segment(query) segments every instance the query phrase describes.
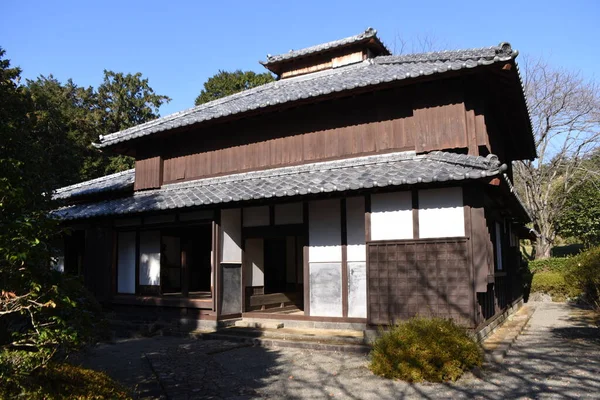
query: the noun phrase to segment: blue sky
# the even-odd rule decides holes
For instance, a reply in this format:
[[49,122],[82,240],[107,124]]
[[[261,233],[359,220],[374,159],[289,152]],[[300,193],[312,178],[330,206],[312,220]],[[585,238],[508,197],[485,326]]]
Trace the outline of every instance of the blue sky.
[[97,86],[101,82],[103,68],[121,72],[142,72],[157,93],[170,96],[173,100],[161,108],[162,116],[191,107],[205,80],[220,70],[248,69],[263,71],[258,61],[264,59],[267,53],[276,54],[359,33],[368,27],[376,28],[381,39],[391,47],[398,35],[409,41],[426,36],[449,48],[465,48],[495,45],[502,41],[508,41],[523,54],[546,57],[557,66],[580,70],[585,76],[600,79],[600,1],[447,1],[283,1],[134,1],[52,1],[4,0],[2,21],[0,25],[0,44],[14,64],[21,67],[25,78],[51,74],[63,82],[72,77],[76,84]]

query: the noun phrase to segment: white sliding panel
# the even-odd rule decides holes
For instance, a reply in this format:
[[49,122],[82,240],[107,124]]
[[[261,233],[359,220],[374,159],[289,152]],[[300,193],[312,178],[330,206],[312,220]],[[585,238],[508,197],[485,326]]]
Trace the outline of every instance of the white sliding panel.
[[245,255],[244,259],[245,267],[245,286],[264,286],[264,242],[262,238],[253,238],[245,240]]
[[118,236],[117,273],[117,293],[135,294],[136,243],[136,232],[119,232]]
[[365,206],[364,197],[354,197],[346,199],[346,217],[347,239],[348,283],[348,317],[355,318],[366,318],[367,311],[366,260],[365,229]]
[[341,211],[340,200],[322,200],[309,202],[309,256],[310,316],[321,316],[342,317],[342,280],[341,267],[342,263],[341,232]]
[[161,257],[160,252],[161,240],[160,231],[156,230],[152,231],[140,231],[140,265],[139,284],[142,285],[156,286],[160,285],[160,269]]
[[461,237],[465,235],[465,226],[462,187],[453,187],[451,188],[427,189],[418,191],[419,223],[419,238]]
[[363,197],[353,197],[346,200],[346,217],[347,239],[347,261],[366,261],[365,228],[365,203]]
[[221,255],[221,263],[241,264],[242,260],[241,235],[241,209],[225,209],[221,211],[221,226],[222,230],[221,243],[222,248]]
[[409,239],[413,239],[412,206],[412,195],[410,191],[397,192],[374,194],[371,197],[371,240],[388,240]]
[[321,200],[319,201],[311,201],[309,204],[309,262],[341,262],[342,258],[341,239],[340,200]]

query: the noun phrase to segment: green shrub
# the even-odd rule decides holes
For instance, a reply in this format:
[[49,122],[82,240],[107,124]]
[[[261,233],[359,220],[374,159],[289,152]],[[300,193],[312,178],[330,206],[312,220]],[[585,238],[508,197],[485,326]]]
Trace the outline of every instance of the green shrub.
[[0,381],[8,382],[32,374],[52,360],[59,361],[63,359],[71,352],[79,350],[84,346],[99,339],[108,329],[102,313],[101,307],[90,292],[84,287],[79,278],[48,269],[40,270],[32,269],[25,282],[20,284],[21,288],[28,285],[30,289],[24,293],[4,291],[0,293],[0,310],[7,313],[0,318]]
[[595,247],[578,255],[570,259],[565,272],[565,279],[567,283],[573,290],[577,290],[581,292],[586,300],[597,309],[600,310],[600,247]]
[[549,258],[547,259],[542,259],[529,261],[529,267],[530,271],[534,273],[541,272],[562,272],[566,267],[566,265],[570,258]]
[[533,275],[531,290],[532,293],[539,292],[550,295],[554,301],[564,301],[568,298],[577,296],[580,292],[566,283],[564,276],[561,272],[556,272],[545,271],[541,272],[538,272]]
[[412,382],[427,381],[433,382],[454,381],[460,377],[464,372],[482,364],[482,353],[480,347],[469,335],[466,329],[449,320],[438,318],[414,318],[391,327],[389,331],[382,332],[380,337],[375,341],[371,355],[370,368],[373,373],[387,378],[398,379]]
[[15,398],[32,399],[30,400],[77,399],[83,400],[92,399],[131,399],[126,389],[106,375],[105,373],[66,364],[51,363],[29,376],[21,376],[18,381],[13,380],[0,384],[0,398],[4,399]]

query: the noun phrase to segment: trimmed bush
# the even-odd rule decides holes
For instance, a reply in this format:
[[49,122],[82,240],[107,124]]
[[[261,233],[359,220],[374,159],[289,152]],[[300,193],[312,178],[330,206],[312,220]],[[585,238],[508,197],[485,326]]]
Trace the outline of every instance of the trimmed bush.
[[106,375],[105,373],[66,364],[51,363],[27,377],[21,376],[18,381],[13,380],[0,385],[0,399],[19,398],[35,400],[40,399],[48,400],[59,399],[78,399],[82,400],[93,399],[132,399],[126,389]]
[[533,276],[531,288],[531,293],[540,292],[550,295],[554,301],[564,301],[568,298],[577,296],[579,292],[569,285],[567,283],[562,273],[558,272],[542,271],[544,272],[536,272]]
[[421,318],[417,317],[400,323],[392,327],[387,332],[381,332],[381,336],[375,341],[371,355],[370,368],[373,373],[391,379],[398,379],[413,382],[427,381],[434,382],[455,381],[466,371],[481,365],[483,357],[480,347],[469,335],[466,329],[450,320],[438,318]]
[[583,294],[584,299],[600,311],[600,247],[595,247],[578,255],[570,259],[565,272],[565,282],[574,290],[579,291]]
[[550,258],[546,259],[535,260],[529,261],[529,270],[534,273],[541,272],[561,272],[565,270],[569,258]]

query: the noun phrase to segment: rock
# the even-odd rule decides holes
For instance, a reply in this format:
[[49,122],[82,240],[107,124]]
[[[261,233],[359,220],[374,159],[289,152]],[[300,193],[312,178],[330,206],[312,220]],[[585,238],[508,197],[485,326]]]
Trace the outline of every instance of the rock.
[[534,292],[536,293],[531,293],[529,297],[529,301],[534,302],[551,302],[553,301],[551,296],[545,293],[541,292]]

